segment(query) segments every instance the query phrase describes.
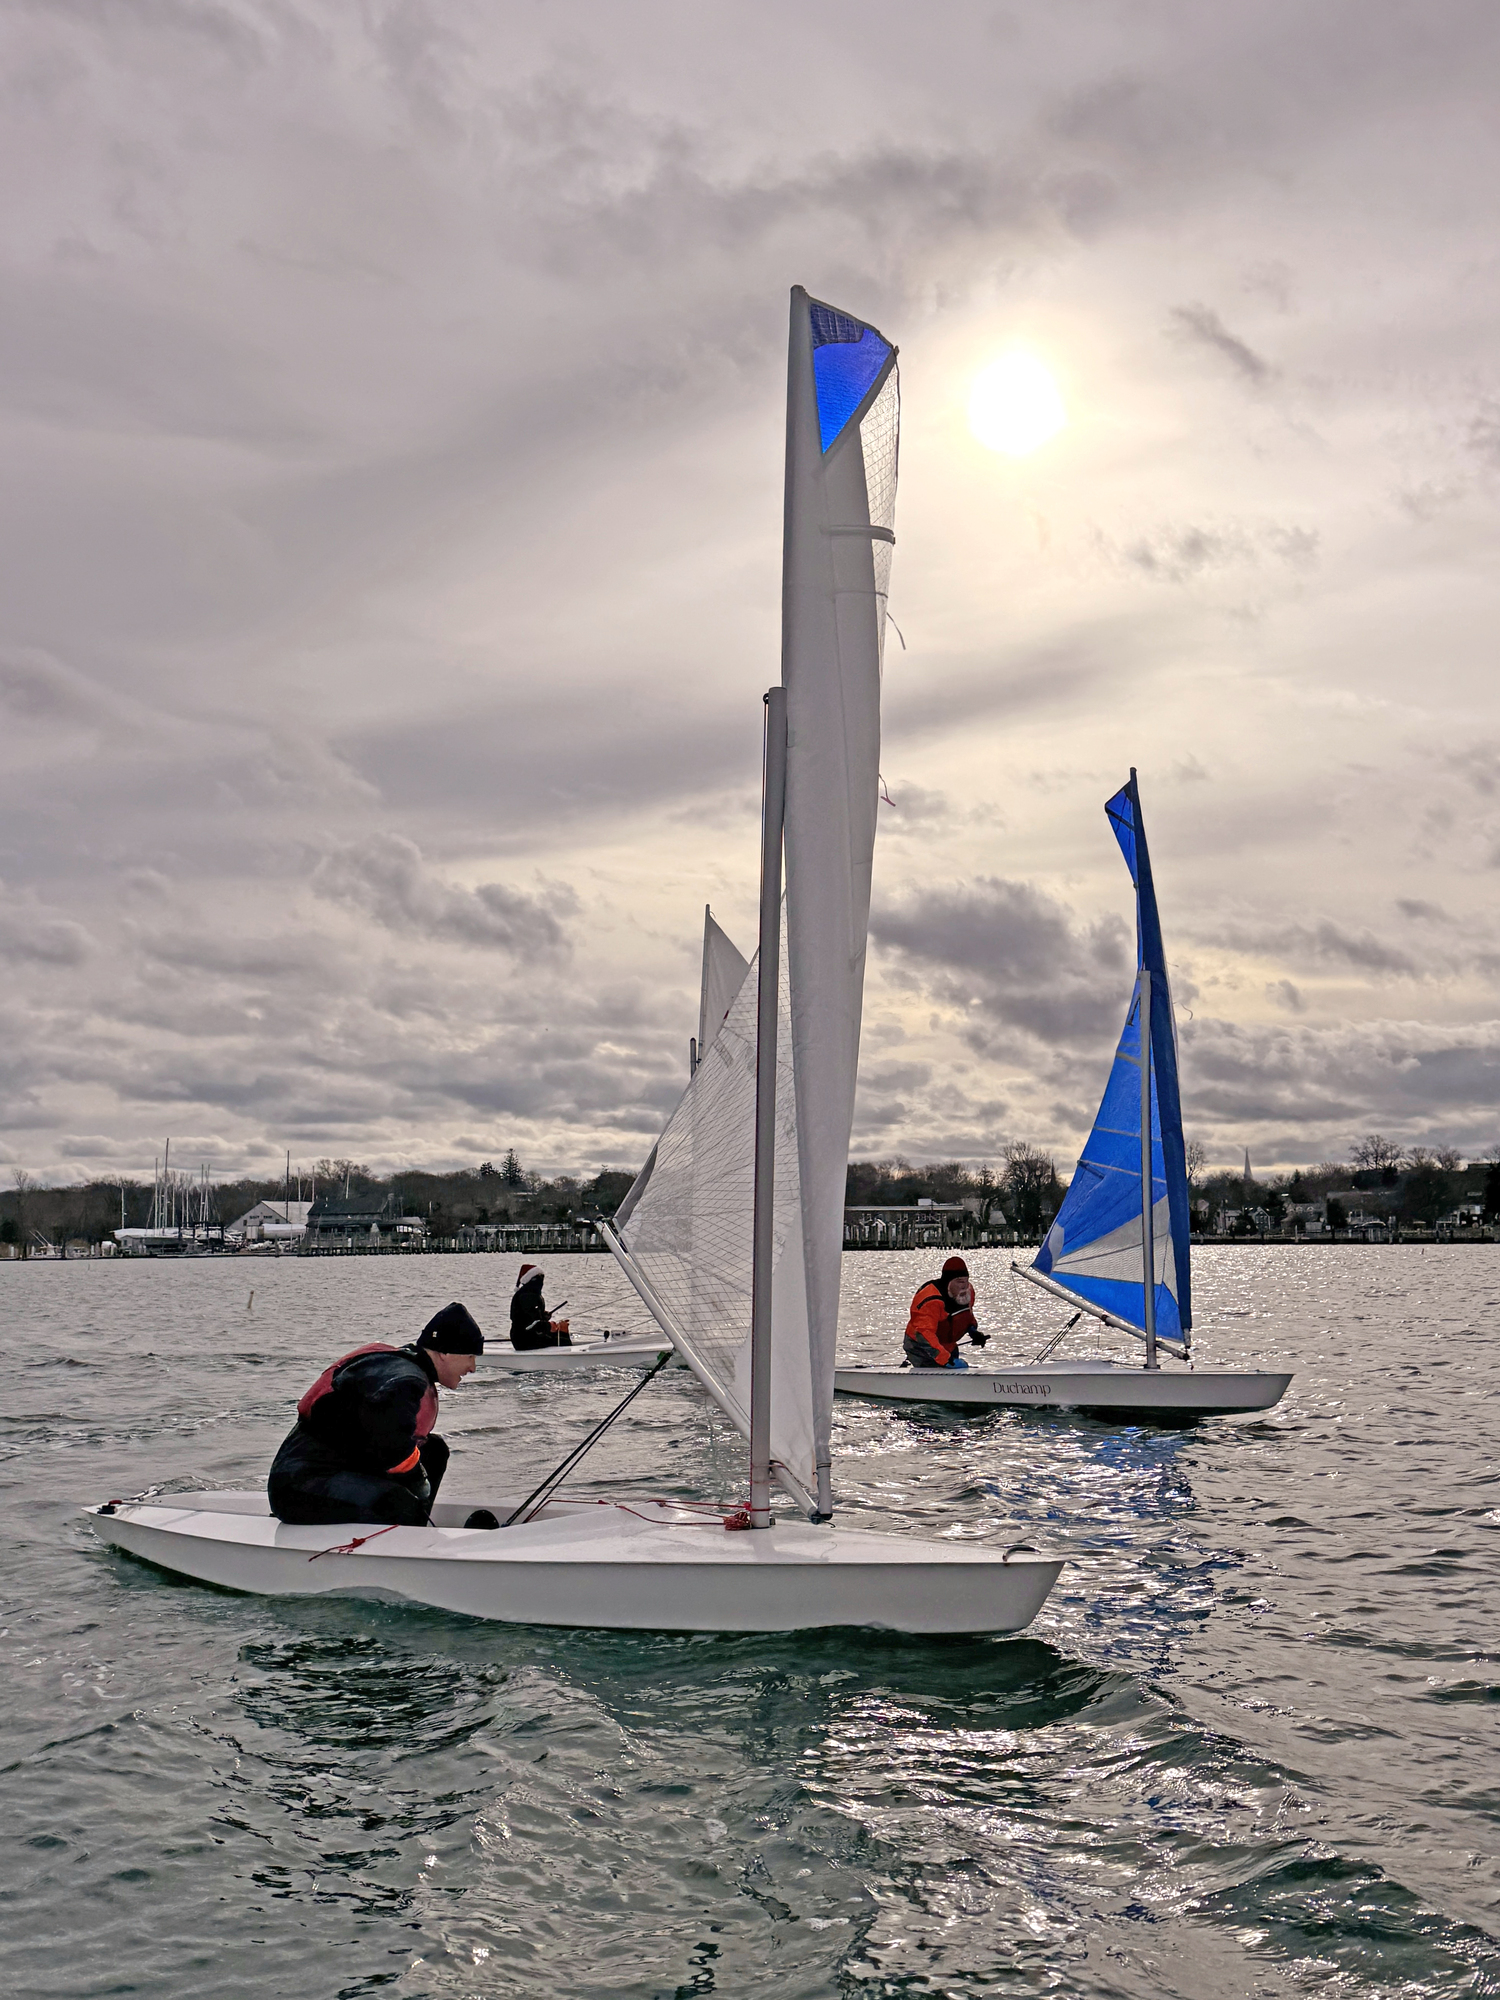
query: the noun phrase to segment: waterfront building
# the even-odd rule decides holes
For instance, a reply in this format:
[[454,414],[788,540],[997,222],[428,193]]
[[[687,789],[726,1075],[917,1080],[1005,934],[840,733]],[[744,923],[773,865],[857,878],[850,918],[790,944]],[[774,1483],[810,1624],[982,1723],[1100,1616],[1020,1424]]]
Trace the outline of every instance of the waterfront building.
[[424,1217],[406,1215],[401,1197],[391,1192],[382,1197],[373,1191],[345,1196],[320,1195],[309,1206],[302,1249],[318,1252],[422,1249],[427,1229]]
[[242,1244],[263,1241],[298,1240],[305,1234],[313,1202],[262,1200],[225,1227],[224,1236],[226,1244]]

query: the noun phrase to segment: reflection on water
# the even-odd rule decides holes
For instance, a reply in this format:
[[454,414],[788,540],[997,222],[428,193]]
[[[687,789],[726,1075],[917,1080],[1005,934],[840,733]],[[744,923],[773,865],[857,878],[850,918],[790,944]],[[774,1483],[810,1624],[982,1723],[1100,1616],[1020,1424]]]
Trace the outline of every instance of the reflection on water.
[[[899,1531],[1066,1545],[1071,1566],[1029,1637],[903,1643],[874,1635],[718,1639],[513,1630],[383,1604],[252,1600],[180,1586],[101,1549],[71,1516],[75,1500],[147,1484],[246,1483],[262,1475],[293,1399],[345,1334],[405,1337],[448,1296],[497,1321],[511,1267],[489,1258],[258,1267],[253,1330],[232,1267],[0,1269],[13,1395],[4,1428],[6,1904],[0,1970],[25,1995],[722,1995],[1265,1994],[1304,1986],[1366,1996],[1500,1991],[1495,1913],[1494,1412],[1484,1364],[1500,1259],[1462,1247],[1437,1288],[1415,1252],[1210,1252],[1199,1268],[1213,1357],[1297,1365],[1293,1394],[1269,1422],[1165,1431],[1023,1412],[946,1412],[840,1402],[838,1484],[845,1511]],[[482,1378],[446,1406],[458,1493],[540,1474],[619,1396],[619,1376],[582,1382]],[[584,1490],[739,1491],[743,1458],[681,1378],[662,1377],[588,1463]],[[922,1258],[847,1259],[850,1358],[878,1359],[921,1274]],[[631,1323],[594,1259],[582,1275],[617,1325]]]

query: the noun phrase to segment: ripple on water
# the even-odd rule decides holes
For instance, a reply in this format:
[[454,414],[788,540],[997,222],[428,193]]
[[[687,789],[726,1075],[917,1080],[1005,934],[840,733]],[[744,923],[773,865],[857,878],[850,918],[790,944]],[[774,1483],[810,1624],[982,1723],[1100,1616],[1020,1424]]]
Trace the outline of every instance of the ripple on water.
[[[514,1270],[500,1259],[258,1263],[251,1289],[234,1265],[0,1267],[10,1389],[0,1435],[6,1526],[3,1619],[7,1860],[0,1970],[25,1995],[675,1995],[1264,1994],[1302,1987],[1369,1996],[1500,1991],[1496,1862],[1494,1405],[1486,1363],[1500,1255],[1466,1246],[1453,1252],[1209,1250],[1198,1261],[1203,1348],[1218,1360],[1297,1366],[1292,1393],[1267,1422],[1164,1431],[1009,1412],[938,1412],[840,1401],[838,1481],[845,1512],[897,1530],[1065,1546],[1071,1565],[1031,1634],[1016,1641],[895,1642],[872,1634],[753,1640],[531,1632],[383,1605],[257,1601],[181,1585],[99,1548],[72,1508],[103,1493],[259,1481],[299,1391],[347,1337],[404,1337],[452,1295],[498,1325]],[[449,1402],[459,1490],[541,1474],[621,1393],[618,1377],[582,1383],[485,1377]],[[590,1461],[583,1490],[738,1493],[744,1454],[682,1378],[662,1378]],[[923,1258],[847,1258],[844,1344],[850,1359],[889,1355]],[[1034,1354],[1061,1315],[1013,1289],[999,1252],[974,1258],[982,1304],[1014,1354]],[[609,1265],[580,1258],[560,1274],[579,1323],[638,1324]]]

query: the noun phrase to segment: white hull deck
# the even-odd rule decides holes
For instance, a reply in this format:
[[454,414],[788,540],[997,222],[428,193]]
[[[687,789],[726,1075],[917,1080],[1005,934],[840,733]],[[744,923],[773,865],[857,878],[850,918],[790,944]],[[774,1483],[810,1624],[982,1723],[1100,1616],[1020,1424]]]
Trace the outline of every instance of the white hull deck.
[[1163,1366],[1156,1370],[1098,1359],[1023,1364],[1007,1369],[970,1367],[966,1370],[852,1367],[837,1369],[834,1384],[841,1393],[883,1400],[973,1406],[1076,1410],[1100,1415],[1173,1421],[1212,1416],[1250,1416],[1269,1410],[1279,1402],[1293,1377],[1290,1372],[1223,1370]]
[[220,1492],[165,1496],[87,1513],[104,1541],[181,1576],[251,1594],[375,1596],[509,1623],[624,1630],[738,1633],[864,1627],[914,1634],[1006,1633],[1022,1630],[1041,1608],[1062,1567],[1062,1559],[793,1520],[762,1531],[726,1530],[718,1513],[651,1501],[549,1503],[533,1523],[502,1530],[465,1530],[461,1523],[473,1506],[487,1505],[503,1521],[517,1499],[438,1504],[432,1527],[294,1526],[272,1517],[263,1494]]
[[504,1340],[488,1346],[479,1360],[480,1368],[493,1368],[505,1373],[549,1373],[568,1374],[601,1367],[646,1370],[654,1366],[663,1353],[673,1351],[673,1343],[664,1333],[653,1336],[628,1334],[578,1342],[568,1347],[517,1351]]

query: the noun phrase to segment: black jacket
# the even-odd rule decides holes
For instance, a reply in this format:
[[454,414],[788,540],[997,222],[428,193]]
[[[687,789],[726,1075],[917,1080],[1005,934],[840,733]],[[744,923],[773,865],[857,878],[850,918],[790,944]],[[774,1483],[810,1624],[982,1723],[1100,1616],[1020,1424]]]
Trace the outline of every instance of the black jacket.
[[518,1286],[510,1303],[510,1336],[513,1347],[523,1351],[556,1344],[551,1328],[550,1311],[546,1304],[541,1284]]
[[393,1352],[358,1354],[333,1368],[331,1386],[308,1407],[308,1397],[299,1406],[299,1426],[351,1470],[386,1474],[407,1459],[431,1431],[437,1412],[437,1378],[427,1353],[412,1345]]

